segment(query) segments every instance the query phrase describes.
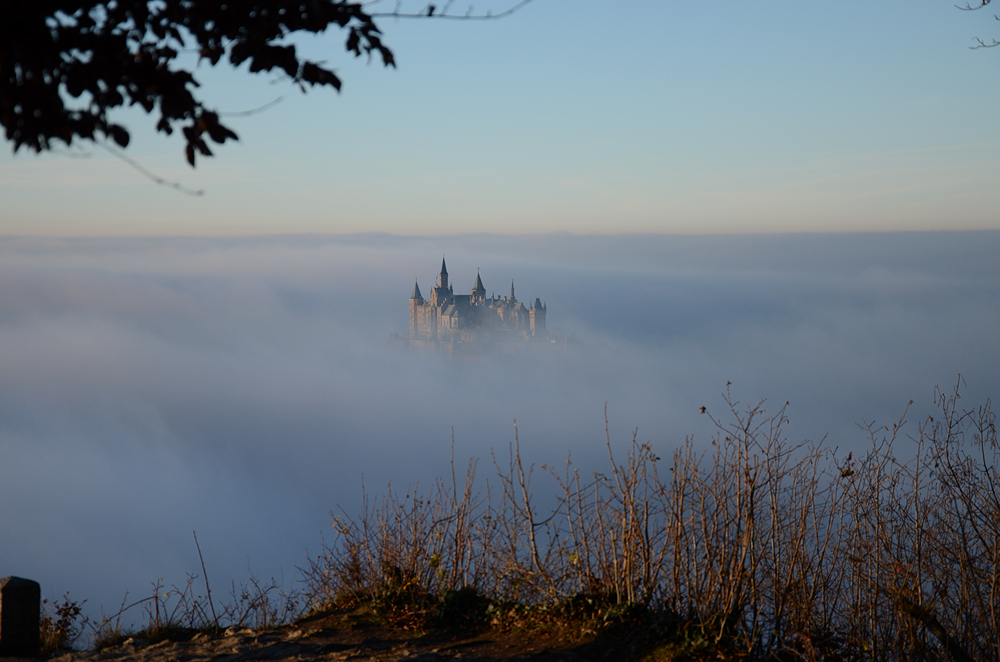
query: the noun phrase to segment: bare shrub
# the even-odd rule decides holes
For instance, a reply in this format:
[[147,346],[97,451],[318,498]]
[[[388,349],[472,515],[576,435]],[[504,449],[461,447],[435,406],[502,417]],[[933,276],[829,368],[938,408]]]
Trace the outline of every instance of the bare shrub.
[[667,625],[663,637],[692,646],[718,648],[755,658],[908,660],[912,659],[999,660],[1000,656],[1000,484],[995,418],[988,402],[975,410],[961,410],[957,386],[952,394],[936,393],[940,413],[907,434],[906,412],[893,426],[863,425],[871,447],[863,453],[841,457],[823,441],[792,443],[784,436],[787,404],[771,414],[763,404],[742,408],[727,394],[724,420],[708,415],[718,429],[709,448],[701,451],[690,438],[665,461],[635,434],[622,456],[605,428],[609,470],[584,476],[569,460],[561,472],[541,464],[542,474],[554,481],[554,506],[540,512],[533,491],[536,467],[523,463],[516,426],[508,463],[494,462],[497,487],[476,485],[476,462],[469,463],[463,483],[456,480],[453,456],[451,481],[436,481],[425,496],[415,486],[401,494],[391,490],[371,503],[364,494],[360,516],[334,515],[334,539],[302,570],[306,600],[313,609],[362,599],[388,607],[430,611],[458,591],[474,605],[488,599],[493,621],[508,621],[546,605],[598,605],[605,615],[634,604]]
[[70,600],[68,592],[60,602],[43,599],[41,605],[40,624],[40,650],[43,657],[61,649],[70,649],[83,632],[89,622],[86,617],[82,616],[82,608],[85,601],[76,601]]

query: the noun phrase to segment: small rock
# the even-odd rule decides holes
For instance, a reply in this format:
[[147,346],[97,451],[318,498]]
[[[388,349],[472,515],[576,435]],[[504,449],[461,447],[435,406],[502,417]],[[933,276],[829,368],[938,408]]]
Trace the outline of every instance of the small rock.
[[408,658],[408,662],[442,662],[444,658],[440,654],[432,652],[424,652]]
[[242,628],[235,626],[231,626],[225,630],[224,634],[229,637],[238,636],[251,636],[255,634],[253,630],[248,628]]

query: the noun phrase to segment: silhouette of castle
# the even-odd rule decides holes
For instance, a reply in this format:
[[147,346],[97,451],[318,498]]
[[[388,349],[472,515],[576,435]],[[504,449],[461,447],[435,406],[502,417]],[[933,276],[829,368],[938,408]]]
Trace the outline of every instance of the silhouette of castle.
[[486,290],[478,273],[470,295],[454,294],[443,258],[436,285],[431,291],[429,300],[424,299],[416,282],[409,300],[410,322],[409,341],[414,345],[450,343],[504,342],[514,340],[523,342],[548,341],[546,329],[546,307],[538,297],[529,308],[515,298],[513,280],[509,297],[486,296]]

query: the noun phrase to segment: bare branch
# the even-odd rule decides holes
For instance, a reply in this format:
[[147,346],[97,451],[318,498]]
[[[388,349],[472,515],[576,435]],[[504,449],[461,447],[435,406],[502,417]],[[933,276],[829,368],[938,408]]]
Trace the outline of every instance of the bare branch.
[[977,44],[969,47],[972,50],[983,48],[992,48],[1000,45],[1000,41],[995,39],[988,43],[984,42],[982,39],[977,37],[976,40]]
[[448,0],[440,11],[435,4],[429,3],[416,12],[402,12],[402,2],[397,1],[393,10],[386,12],[372,12],[368,15],[374,18],[425,18],[460,20],[493,20],[511,16],[533,0],[521,0],[514,5],[503,11],[495,14],[488,10],[482,14],[476,14],[472,5],[469,6],[465,14],[449,13],[450,8],[454,4],[454,0]]
[[[973,11],[981,9],[988,5],[993,0],[980,0],[979,4],[974,6],[967,2],[965,5],[955,5],[955,7],[963,11]],[[977,43],[969,48],[975,50],[983,48],[992,48],[1000,45],[1000,41],[994,39],[988,43],[976,36],[975,40]],[[1000,15],[995,14],[993,19],[1000,21]]]
[[959,9],[965,11],[974,11],[982,8],[989,4],[992,0],[981,0],[980,4],[973,6],[967,2],[964,6],[962,5],[954,5]]
[[106,141],[100,142],[95,140],[95,143],[130,166],[141,174],[157,184],[168,187],[189,195],[196,196],[200,196],[204,195],[204,190],[200,189],[196,190],[185,187],[178,182],[170,182],[156,175],[142,166],[137,162],[111,146]]
[[283,94],[269,102],[258,107],[244,111],[230,111],[226,112],[222,111],[216,113],[220,116],[248,116],[262,112],[280,103],[283,99]]

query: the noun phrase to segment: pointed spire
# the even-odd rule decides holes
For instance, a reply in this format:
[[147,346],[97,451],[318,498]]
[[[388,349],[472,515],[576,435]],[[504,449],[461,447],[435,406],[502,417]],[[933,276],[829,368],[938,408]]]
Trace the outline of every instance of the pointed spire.
[[412,300],[423,301],[423,298],[419,289],[416,279],[415,280],[415,284],[410,299]]
[[481,292],[485,296],[485,289],[480,276],[477,268],[477,277],[475,285],[473,289],[473,293]]
[[438,278],[438,286],[444,288],[448,288],[448,273],[446,267],[444,256],[443,255],[442,260],[441,271]]
[[512,279],[510,295],[511,302],[516,301],[515,296],[514,286],[514,282]]

